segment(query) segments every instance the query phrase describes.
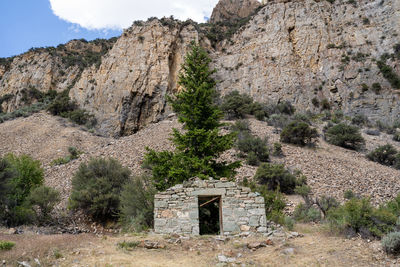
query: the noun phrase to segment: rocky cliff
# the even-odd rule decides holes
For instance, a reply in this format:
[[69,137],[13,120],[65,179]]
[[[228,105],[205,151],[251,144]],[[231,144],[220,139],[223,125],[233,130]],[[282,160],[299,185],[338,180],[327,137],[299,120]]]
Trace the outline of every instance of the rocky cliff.
[[[392,121],[399,117],[400,61],[400,2],[396,0],[348,1],[335,0],[333,4],[327,1],[303,0],[269,1],[234,34],[219,31],[211,24],[198,25],[190,21],[181,22],[171,19],[151,19],[146,22],[137,22],[123,33],[116,43],[110,42],[97,53],[100,57],[96,64],[66,64],[66,55],[44,50],[32,51],[17,57],[0,61],[0,96],[13,95],[3,102],[3,109],[10,111],[21,105],[21,90],[33,86],[41,90],[70,88],[70,97],[98,117],[100,131],[112,135],[126,135],[134,132],[148,123],[158,121],[169,112],[164,96],[177,90],[177,74],[191,40],[198,41],[210,51],[214,66],[218,69],[216,77],[220,81],[218,88],[223,95],[234,89],[249,94],[259,101],[274,102],[289,100],[300,110],[320,111],[322,102],[349,114],[362,113],[375,120]],[[212,46],[209,39],[216,34],[221,37],[211,40],[218,43]],[[81,51],[94,51],[87,48]],[[223,12],[216,10],[214,14]]]
[[214,9],[210,18],[210,22],[213,23],[238,20],[245,18],[251,15],[254,11],[261,6],[260,2],[256,0],[220,0],[217,5]]

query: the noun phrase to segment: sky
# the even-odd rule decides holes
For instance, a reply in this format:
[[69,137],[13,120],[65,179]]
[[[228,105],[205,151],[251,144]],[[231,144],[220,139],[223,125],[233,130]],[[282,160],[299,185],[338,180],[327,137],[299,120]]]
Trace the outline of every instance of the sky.
[[0,17],[0,57],[8,57],[20,54],[34,47],[56,46],[61,43],[65,43],[73,39],[81,39],[92,40],[98,38],[109,38],[120,35],[123,29],[130,27],[135,20],[145,20],[150,17],[163,17],[172,15],[176,18],[183,20],[190,18],[198,22],[203,22],[207,20],[218,0],[100,0],[0,0],[0,9],[3,13]]

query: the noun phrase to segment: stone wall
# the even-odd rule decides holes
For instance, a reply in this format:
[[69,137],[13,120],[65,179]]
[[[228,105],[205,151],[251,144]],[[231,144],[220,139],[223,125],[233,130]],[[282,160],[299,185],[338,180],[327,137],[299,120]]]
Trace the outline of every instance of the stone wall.
[[253,193],[248,187],[240,187],[236,183],[223,180],[202,180],[194,178],[186,183],[174,186],[168,189],[164,192],[158,193],[155,197],[155,203],[154,214],[155,218],[154,227],[155,232],[165,234],[171,233],[199,235],[199,209],[198,198],[202,196],[221,196],[222,209],[222,226],[223,232],[220,234],[229,235],[251,232],[256,232],[263,233],[267,231],[267,225],[264,200],[258,193]]

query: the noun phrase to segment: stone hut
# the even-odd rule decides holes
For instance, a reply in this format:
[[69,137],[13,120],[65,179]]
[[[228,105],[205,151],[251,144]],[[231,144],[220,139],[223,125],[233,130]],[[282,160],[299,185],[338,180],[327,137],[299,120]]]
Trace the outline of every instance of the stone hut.
[[175,186],[155,195],[154,222],[154,229],[156,233],[167,234],[171,233],[199,235],[200,234],[213,234],[230,235],[243,233],[244,234],[252,232],[265,233],[267,229],[264,198],[257,193],[251,192],[250,188],[238,186],[236,183],[225,180],[201,180],[197,178],[193,178],[189,181]]

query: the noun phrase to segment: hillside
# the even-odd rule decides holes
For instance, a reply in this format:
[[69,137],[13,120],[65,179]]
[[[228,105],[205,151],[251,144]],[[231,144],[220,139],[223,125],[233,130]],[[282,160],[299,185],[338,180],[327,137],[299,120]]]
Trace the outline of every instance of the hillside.
[[[150,123],[162,120],[171,111],[165,100],[167,95],[179,90],[176,81],[183,58],[191,41],[195,40],[208,49],[217,69],[216,78],[222,82],[217,87],[222,95],[234,90],[248,93],[258,101],[275,103],[289,100],[300,110],[320,111],[321,103],[326,102],[333,108],[343,110],[345,114],[363,114],[374,120],[380,120],[391,123],[399,117],[399,102],[398,92],[400,88],[399,53],[400,3],[395,0],[352,1],[342,0],[333,1],[294,0],[290,1],[269,1],[262,7],[254,10],[255,14],[241,19],[236,23],[218,21],[214,24],[198,24],[191,21],[182,22],[169,18],[158,19],[152,18],[145,22],[137,21],[116,40],[92,42],[75,41],[56,49],[36,49],[13,58],[0,60],[0,93],[2,109],[9,112],[27,103],[22,102],[24,92],[32,86],[41,91],[70,89],[69,94],[82,107],[93,113],[99,122],[98,132],[111,136],[120,136],[132,134]],[[249,1],[249,8],[243,10],[243,17],[256,7]],[[213,14],[228,14],[218,5]],[[232,5],[228,10],[238,10]]]
[[[141,167],[146,146],[157,150],[173,149],[169,139],[172,128],[179,128],[180,124],[173,118],[164,120],[156,124],[152,124],[135,134],[117,139],[100,137],[86,132],[62,119],[57,118],[44,113],[39,113],[27,118],[22,118],[0,124],[0,156],[10,152],[19,154],[24,153],[32,155],[36,159],[41,160],[45,169],[45,183],[62,192],[63,203],[60,208],[64,208],[71,189],[71,180],[74,173],[82,162],[86,162],[92,157],[114,157],[131,170],[133,174],[139,175],[145,171]],[[370,196],[374,203],[380,203],[397,195],[400,190],[400,186],[398,182],[400,171],[373,162],[366,159],[364,154],[328,144],[321,137],[316,149],[306,148],[283,144],[284,157],[272,157],[273,162],[285,164],[289,169],[302,171],[307,177],[314,194],[319,196],[323,194],[334,196],[342,200],[344,191],[351,189],[356,193],[365,196]],[[270,148],[273,143],[279,141],[279,135],[275,133],[274,127],[270,126],[265,122],[250,119],[252,132],[261,137],[267,136]],[[70,146],[74,146],[83,152],[80,158],[64,165],[56,166],[51,166],[51,160],[68,155],[67,148]],[[371,136],[364,134],[368,150],[372,150],[378,146],[389,142],[399,148],[399,144],[393,141],[385,133],[378,136]],[[257,168],[244,164],[238,171],[236,178],[239,182],[244,178],[252,178]],[[236,158],[237,151],[231,149],[222,156],[226,159]]]

